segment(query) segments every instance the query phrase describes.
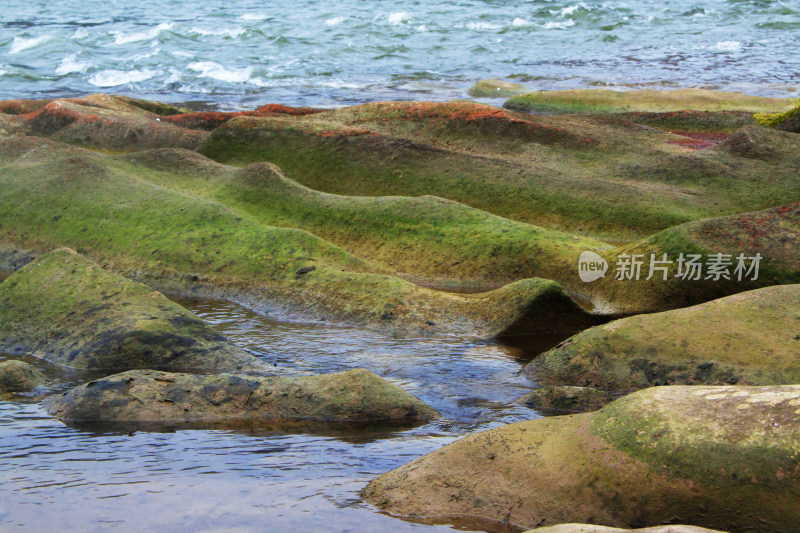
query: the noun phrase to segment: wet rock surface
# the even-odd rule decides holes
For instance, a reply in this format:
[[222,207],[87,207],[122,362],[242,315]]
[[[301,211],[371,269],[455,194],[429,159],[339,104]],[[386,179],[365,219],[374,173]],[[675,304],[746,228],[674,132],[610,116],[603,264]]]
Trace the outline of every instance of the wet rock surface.
[[429,522],[447,521],[469,516],[499,521],[522,527],[591,522],[622,528],[653,526],[673,522],[730,531],[796,531],[800,522],[796,455],[800,426],[800,385],[767,387],[737,387],[679,386],[650,388],[621,398],[594,413],[547,418],[512,424],[467,437],[371,481],[362,493],[366,499],[391,514]]
[[7,392],[30,391],[45,384],[46,378],[42,373],[32,366],[22,361],[14,360],[8,360],[0,362],[0,391]]
[[574,412],[572,413],[595,411],[614,400],[612,395],[605,391],[586,387],[572,386],[543,386],[517,399],[517,403],[533,408],[556,412]]
[[259,377],[233,374],[207,375],[172,373],[144,370],[129,371],[93,381],[45,401],[45,407],[51,415],[70,422],[148,422],[171,421],[209,422],[234,425],[241,422],[307,420],[333,422],[409,422],[426,421],[439,416],[433,408],[367,370],[357,369],[339,373],[296,377]]
[[255,358],[226,341],[224,337],[186,310],[150,288],[104,270],[70,249],[59,249],[44,255],[16,272],[0,284],[0,347],[9,352],[28,353],[55,363],[74,368],[112,371],[133,368],[158,368],[191,371],[214,371],[256,369],[264,367]]

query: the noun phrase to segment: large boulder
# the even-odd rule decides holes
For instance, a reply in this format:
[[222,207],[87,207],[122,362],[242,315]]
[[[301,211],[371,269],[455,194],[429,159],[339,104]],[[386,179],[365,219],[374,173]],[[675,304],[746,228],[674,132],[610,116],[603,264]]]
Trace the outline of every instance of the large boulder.
[[129,371],[93,381],[47,399],[44,404],[50,414],[66,421],[135,422],[182,421],[205,422],[244,422],[286,420],[312,420],[333,422],[400,421],[423,421],[437,417],[438,413],[422,401],[366,370],[357,369],[346,372],[296,377],[258,377],[232,374],[206,375],[171,373],[147,370]]
[[25,352],[68,367],[98,370],[115,370],[138,368],[152,368],[188,371],[227,371],[262,368],[262,364],[254,357],[233,345],[211,327],[185,309],[143,284],[134,282],[105,270],[70,249],[62,248],[46,254],[17,271],[0,284],[0,349],[11,352]]
[[485,79],[478,82],[468,89],[469,96],[477,98],[507,98],[514,95],[521,94],[526,92],[525,86],[517,83],[495,79]]
[[46,379],[45,376],[35,368],[29,364],[22,361],[14,360],[8,360],[0,362],[0,391],[16,392],[19,391],[29,391],[45,384]]
[[464,516],[528,528],[566,523],[592,523],[623,528],[679,523],[732,531],[797,532],[800,528],[800,480],[797,457],[800,446],[800,385],[751,387],[674,386],[649,388],[621,398],[594,413],[544,418],[512,424],[464,438],[377,478],[364,489],[362,496],[388,513],[413,519],[449,522]]
[[559,524],[561,525],[543,527],[534,529],[525,533],[725,533],[723,532],[694,526],[676,525],[657,526],[653,527],[633,529],[625,529],[585,524]]
[[598,387],[605,389],[630,389],[669,384],[724,384],[763,385],[800,383],[800,285],[785,285],[763,288],[734,295],[692,307],[652,314],[644,314],[621,319],[583,331],[537,357],[526,366],[525,373],[540,383]]

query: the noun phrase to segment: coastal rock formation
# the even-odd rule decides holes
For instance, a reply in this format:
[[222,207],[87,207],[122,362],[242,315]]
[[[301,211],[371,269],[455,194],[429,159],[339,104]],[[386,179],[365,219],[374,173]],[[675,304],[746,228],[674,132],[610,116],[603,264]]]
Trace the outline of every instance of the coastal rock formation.
[[231,344],[221,335],[185,309],[144,285],[106,271],[70,249],[60,249],[49,253],[23,267],[0,284],[0,349],[11,352],[24,352],[68,367],[98,370],[115,370],[137,368],[153,368],[189,371],[226,371],[263,368],[257,359]]
[[634,529],[624,529],[584,524],[559,524],[561,525],[536,528],[525,533],[725,533],[723,532],[694,526],[676,525],[657,526],[653,527]]
[[216,375],[181,374],[144,370],[129,371],[93,381],[47,399],[44,404],[50,414],[65,421],[142,422],[181,421],[230,423],[281,420],[312,420],[332,422],[407,422],[424,421],[437,417],[438,413],[422,401],[366,370],[356,369],[340,373],[293,377],[257,377],[232,374]]
[[468,90],[469,96],[477,98],[507,98],[514,95],[527,92],[525,86],[517,83],[494,79],[486,79],[478,82]]
[[736,110],[756,113],[778,111],[787,107],[786,99],[753,96],[735,92],[699,89],[655,90],[651,89],[627,90],[588,89],[541,91],[510,97],[503,106],[516,111],[559,113],[614,113],[636,111],[647,111],[666,112],[690,109],[700,111],[725,111]]
[[542,386],[518,398],[516,402],[533,408],[559,412],[569,412],[573,413],[595,411],[614,400],[612,395],[605,391],[586,387],[557,385],[555,386]]
[[692,307],[651,314],[644,314],[621,319],[583,331],[540,355],[526,366],[525,373],[540,383],[598,387],[605,389],[630,389],[669,384],[721,384],[764,385],[800,383],[800,361],[797,356],[800,351],[800,284],[769,287],[737,294]]
[[32,366],[22,361],[14,360],[5,360],[0,363],[0,391],[16,392],[17,391],[29,391],[39,386],[44,385],[46,378],[42,373]]
[[670,522],[733,531],[795,532],[800,528],[800,486],[796,459],[800,432],[800,386],[748,387],[673,386],[648,388],[621,398],[594,413],[544,418],[512,424],[466,437],[371,481],[362,496],[387,513],[416,520],[456,524],[458,517],[472,517],[527,528],[568,523],[593,523],[622,528],[654,526]]

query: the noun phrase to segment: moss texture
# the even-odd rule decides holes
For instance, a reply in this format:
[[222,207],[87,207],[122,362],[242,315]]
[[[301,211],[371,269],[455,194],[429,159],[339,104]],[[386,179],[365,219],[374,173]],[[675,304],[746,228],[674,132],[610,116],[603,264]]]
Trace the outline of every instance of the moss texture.
[[630,389],[669,384],[719,384],[732,383],[759,385],[800,383],[800,360],[796,357],[800,351],[800,285],[784,285],[749,291],[688,308],[624,318],[579,333],[529,363],[525,370],[526,374],[541,383],[599,387],[605,389]]
[[572,90],[543,91],[510,97],[503,106],[517,111],[559,113],[608,113],[638,111],[668,112],[686,110],[709,111],[731,111],[766,112],[784,109],[788,106],[784,99],[760,97],[733,92],[698,89],[658,90],[648,89],[621,91],[601,89],[576,89]]
[[[526,322],[544,330],[561,330],[574,319],[576,329],[595,320],[577,307],[556,283],[534,278],[522,280],[485,294],[459,295],[426,289],[390,275],[386,268],[358,257],[302,229],[271,226],[250,213],[192,191],[147,180],[157,174],[151,169],[128,160],[33,137],[0,139],[0,176],[4,197],[4,208],[0,213],[0,239],[19,248],[44,251],[60,246],[68,245],[111,269],[173,291],[190,291],[248,300],[258,304],[279,305],[314,316],[415,332],[457,330],[492,336]],[[474,216],[473,227],[479,235],[478,222],[493,217],[455,208],[469,228],[469,218]],[[551,302],[557,312],[543,316],[544,302]],[[502,233],[504,222],[499,220],[497,233]],[[446,204],[440,212],[454,209]],[[534,235],[535,229],[520,234]]]
[[81,369],[112,370],[135,368],[157,368],[190,371],[224,371],[265,368],[255,358],[227,342],[224,337],[186,310],[143,284],[133,282],[104,270],[69,249],[59,249],[43,256],[16,272],[0,284],[0,349],[11,352],[25,352],[58,364]]
[[22,361],[14,360],[5,360],[0,363],[0,392],[21,392],[30,391],[45,384],[46,378],[42,373],[32,366]]
[[527,92],[525,86],[517,83],[495,79],[486,79],[478,82],[471,87],[468,91],[469,96],[476,98],[507,98],[511,96]]
[[457,517],[478,517],[525,528],[570,523],[592,523],[621,528],[653,526],[668,523],[681,523],[721,530],[791,532],[800,528],[797,458],[800,451],[800,386],[758,387],[675,387],[653,387],[619,399],[595,413],[546,418],[512,424],[464,438],[374,480],[363,490],[363,496],[390,514],[434,522],[457,523]]
[[47,399],[44,406],[51,415],[70,422],[122,422],[180,421],[236,423],[249,421],[296,420],[313,420],[333,422],[425,421],[439,416],[437,412],[423,402],[363,368],[339,373],[296,377],[258,377],[232,374],[206,375],[171,373],[146,370],[129,371],[93,381]]

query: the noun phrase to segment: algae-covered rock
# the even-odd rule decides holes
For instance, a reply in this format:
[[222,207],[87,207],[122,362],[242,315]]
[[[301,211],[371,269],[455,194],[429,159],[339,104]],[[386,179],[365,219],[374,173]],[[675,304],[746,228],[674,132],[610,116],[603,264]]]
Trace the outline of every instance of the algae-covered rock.
[[627,389],[670,384],[719,384],[732,383],[759,385],[800,383],[800,284],[769,287],[737,294],[692,307],[651,314],[644,314],[621,319],[583,331],[539,356],[526,366],[525,374],[541,383],[599,387],[606,389]]
[[[771,285],[800,283],[800,203],[795,202],[761,211],[696,221],[669,228],[639,242],[621,246],[601,254],[609,265],[605,276],[590,283],[584,283],[581,291],[599,307],[609,308],[621,313],[643,313],[690,306],[744,291]],[[639,264],[638,280],[634,264]]]
[[613,528],[609,527],[585,524],[561,524],[554,526],[549,526],[534,529],[524,533],[725,533],[718,530],[712,530],[705,528],[693,526],[677,525],[669,525],[644,528],[632,529]]
[[478,82],[468,89],[468,95],[477,98],[507,98],[514,95],[527,92],[525,86],[517,83],[494,79],[486,79]]
[[621,528],[654,526],[669,523],[687,524],[722,530],[792,532],[800,529],[800,479],[796,459],[800,446],[800,385],[760,387],[675,386],[650,388],[628,395],[593,413],[544,418],[512,424],[461,439],[374,480],[364,490],[362,496],[386,512],[411,519],[454,523],[466,516],[527,528],[568,523],[592,523]]
[[554,411],[573,412],[584,412],[595,411],[614,400],[609,392],[587,387],[573,386],[542,386],[517,399],[516,402],[534,408]]
[[438,413],[428,405],[369,371],[356,369],[339,373],[294,377],[258,377],[232,374],[206,375],[170,373],[147,370],[129,371],[93,381],[47,399],[44,404],[50,414],[66,421],[141,422],[178,420],[216,422],[222,421],[237,422],[281,420],[314,420],[336,422],[391,421],[424,421],[437,417]]
[[770,112],[779,111],[788,107],[785,99],[761,97],[734,92],[699,89],[658,90],[648,89],[622,91],[603,89],[573,89],[565,90],[542,91],[513,96],[504,103],[504,107],[517,111],[561,113],[612,113],[638,111],[652,111],[665,112],[685,110],[712,111],[727,111]]
[[7,360],[0,362],[0,391],[29,391],[44,384],[46,379],[42,373],[32,366],[22,361],[14,360]]
[[[487,293],[462,295],[427,289],[392,275],[390,268],[359,257],[307,231],[297,228],[271,225],[260,219],[271,210],[270,202],[246,212],[237,191],[258,193],[258,186],[248,187],[246,181],[263,179],[264,175],[227,168],[197,156],[173,161],[197,175],[217,182],[204,190],[211,191],[232,181],[234,186],[217,200],[176,173],[165,176],[148,164],[139,164],[135,157],[111,156],[35,137],[0,138],[0,183],[3,188],[3,208],[0,212],[0,239],[22,249],[41,251],[67,245],[113,270],[168,291],[235,299],[271,309],[418,334],[422,332],[459,331],[491,336],[527,323],[537,331],[549,331],[554,321],[571,332],[597,321],[574,304],[558,284],[538,278],[523,279]],[[525,248],[524,236],[536,237],[536,229],[516,227],[488,215],[429,198],[423,202],[451,223],[460,235],[458,246],[470,248],[481,260],[483,272],[491,272],[492,233],[503,242],[503,230],[512,229],[506,250],[521,246],[533,255],[539,248]],[[338,199],[343,207],[373,204],[352,221],[355,226],[365,226],[381,204],[399,203],[394,199],[379,201]],[[310,203],[296,201],[310,219],[319,215],[310,208],[324,196],[283,182],[276,173],[273,185],[284,185],[294,196],[311,196]],[[548,249],[556,256],[568,257],[576,251],[565,237]],[[456,262],[460,256],[426,223],[421,231],[442,242],[442,249]],[[568,314],[549,314],[549,306],[560,301]],[[330,223],[331,231],[342,228],[346,213],[339,212],[340,223]],[[513,266],[507,263],[505,279],[514,278]],[[482,221],[497,225],[483,231]],[[426,254],[422,240],[417,255]],[[456,216],[467,224],[458,229]],[[169,158],[165,158],[162,168],[169,168]],[[461,258],[471,258],[462,248]],[[168,184],[171,175],[177,183]]]
[[60,249],[44,255],[16,272],[0,284],[0,348],[14,352],[25,352],[65,366],[84,369],[112,370],[136,368],[154,368],[190,371],[211,371],[256,369],[262,366],[254,357],[227,342],[225,338],[188,311],[146,286],[106,271],[70,249]]

